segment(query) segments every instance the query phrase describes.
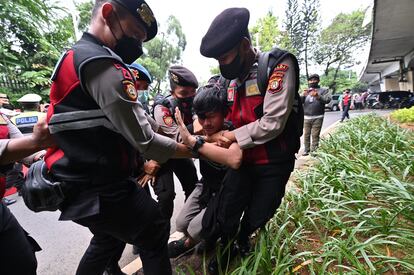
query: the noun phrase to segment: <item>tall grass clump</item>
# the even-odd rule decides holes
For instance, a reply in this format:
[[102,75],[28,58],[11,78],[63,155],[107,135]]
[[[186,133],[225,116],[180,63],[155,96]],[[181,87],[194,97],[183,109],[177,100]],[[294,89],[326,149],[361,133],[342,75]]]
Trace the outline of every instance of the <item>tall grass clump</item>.
[[257,235],[254,251],[251,255],[242,261],[233,274],[380,274],[414,274],[414,134],[372,114],[356,118],[338,128],[335,132],[323,141],[309,169],[299,171],[294,175],[296,187],[287,192],[283,202],[274,218],[269,222],[265,230]]

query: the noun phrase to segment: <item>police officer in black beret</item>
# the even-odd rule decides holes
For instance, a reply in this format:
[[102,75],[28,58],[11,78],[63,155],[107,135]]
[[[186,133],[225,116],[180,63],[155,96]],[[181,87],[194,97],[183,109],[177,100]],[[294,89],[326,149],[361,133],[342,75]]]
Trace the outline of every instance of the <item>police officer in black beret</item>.
[[[221,240],[225,242],[232,239],[237,235],[237,246],[240,253],[244,256],[250,249],[249,238],[252,233],[265,225],[274,214],[284,196],[285,186],[294,167],[295,155],[300,146],[300,137],[303,125],[300,118],[299,71],[297,60],[292,54],[276,48],[269,52],[269,57],[253,48],[248,30],[250,12],[244,8],[229,8],[220,13],[213,21],[201,42],[200,51],[203,56],[217,59],[222,77],[219,82],[227,91],[227,100],[231,110],[227,118],[232,122],[236,129],[217,136],[215,140],[237,142],[243,151],[243,162],[240,170],[230,170],[225,179],[218,211],[218,219],[222,232]],[[209,271],[214,274],[218,273],[218,267],[225,268],[227,260],[234,256],[236,250],[232,244],[219,260],[214,257],[209,264]],[[258,69],[264,66],[265,71]]]
[[[183,115],[184,122],[191,130],[194,124],[198,125],[197,121],[193,122],[192,105],[198,83],[194,74],[188,69],[182,66],[176,65],[170,67],[168,72],[170,83],[170,94],[157,102],[154,108],[154,119],[159,124],[161,132],[166,136],[178,142],[181,142],[179,129],[174,117],[175,109],[177,106]],[[155,171],[152,175],[151,182],[158,199],[159,206],[164,217],[170,219],[173,213],[175,193],[174,189],[173,172],[175,173],[181,184],[185,195],[186,200],[193,191],[198,180],[196,169],[191,159],[170,159],[167,163],[163,164],[159,171]],[[150,164],[160,167],[155,161],[151,160]],[[141,180],[140,183],[145,186],[147,182]]]
[[[78,267],[76,275],[101,275],[108,263],[122,253],[125,243],[137,245],[140,249],[140,254],[145,274],[171,274],[171,267],[168,257],[167,244],[170,226],[169,221],[163,218],[155,201],[137,184],[133,176],[137,168],[136,156],[139,151],[145,157],[162,163],[173,157],[191,157],[191,151],[184,145],[155,133],[150,124],[139,101],[133,75],[126,64],[132,64],[142,53],[142,43],[153,38],[157,32],[157,22],[147,3],[142,0],[96,0],[92,13],[90,28],[72,48],[67,51],[56,67],[50,94],[51,107],[48,114],[49,128],[56,142],[57,146],[49,150],[45,158],[49,172],[57,180],[65,182],[72,192],[61,206],[61,220],[71,220],[90,229],[93,235],[92,239]],[[121,273],[118,266],[115,274]]]

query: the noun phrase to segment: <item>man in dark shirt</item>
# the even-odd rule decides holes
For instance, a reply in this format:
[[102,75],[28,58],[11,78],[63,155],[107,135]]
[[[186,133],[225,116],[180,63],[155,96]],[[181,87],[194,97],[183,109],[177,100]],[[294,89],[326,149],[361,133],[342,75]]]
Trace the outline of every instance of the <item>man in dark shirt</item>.
[[[207,207],[213,204],[221,185],[221,183],[227,171],[227,166],[201,158],[200,159],[200,171],[202,178],[193,191],[181,210],[176,221],[176,230],[185,234],[185,238],[169,243],[169,254],[170,258],[174,258],[195,246],[203,237],[203,220],[206,222],[205,212]],[[224,121],[228,111],[226,93],[220,90],[219,86],[210,84],[199,89],[193,103],[193,111],[197,116],[199,122],[203,129],[203,133],[207,138],[212,135],[220,131],[233,130],[231,123]],[[236,142],[228,150],[228,155],[237,154],[239,150]]]

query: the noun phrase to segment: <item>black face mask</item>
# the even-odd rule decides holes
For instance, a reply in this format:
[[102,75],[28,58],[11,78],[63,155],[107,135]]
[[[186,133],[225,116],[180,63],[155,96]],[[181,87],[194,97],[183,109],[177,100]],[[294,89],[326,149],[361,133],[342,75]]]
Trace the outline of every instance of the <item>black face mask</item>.
[[124,63],[129,64],[133,63],[139,57],[143,54],[142,43],[142,42],[134,38],[127,36],[123,30],[122,26],[119,20],[117,15],[116,15],[118,22],[123,34],[121,38],[119,39],[115,36],[111,29],[111,31],[117,41],[117,43],[114,49],[115,53],[120,56]]
[[227,79],[235,79],[240,76],[243,70],[243,65],[241,62],[239,51],[233,61],[229,64],[224,65],[220,65],[220,71],[222,76]]
[[182,98],[176,98],[177,104],[180,110],[180,111],[187,112],[191,112],[192,105],[194,98],[194,96],[190,97]]
[[319,88],[319,86],[320,88],[319,83],[309,83],[309,87],[312,88]]
[[115,47],[114,52],[121,57],[124,62],[124,63],[129,64],[133,63],[139,57],[143,54],[142,43],[142,42],[131,37],[129,37],[125,35],[124,35],[117,41],[117,45]]

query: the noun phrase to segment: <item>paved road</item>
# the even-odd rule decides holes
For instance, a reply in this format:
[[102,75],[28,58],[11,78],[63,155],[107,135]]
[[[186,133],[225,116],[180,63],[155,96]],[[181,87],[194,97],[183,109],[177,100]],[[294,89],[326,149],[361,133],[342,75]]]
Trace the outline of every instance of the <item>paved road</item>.
[[[64,221],[66,222],[58,221],[59,212],[52,212],[34,213],[27,209],[24,204],[21,197],[14,195],[11,198],[15,198],[19,201],[9,207],[21,224],[38,242],[43,249],[41,252],[37,253],[38,265],[38,275],[74,274],[80,259],[89,243],[92,234],[87,229],[72,222]],[[174,221],[177,214],[183,203],[183,193],[180,185],[176,183],[176,189],[175,210],[172,220]],[[327,112],[324,119],[323,130],[340,119],[340,112]],[[132,255],[132,248],[128,245],[120,262],[121,268],[133,260],[136,257]],[[365,111],[351,111],[350,115],[353,117],[367,112]],[[172,222],[171,232],[175,232],[175,224]]]

